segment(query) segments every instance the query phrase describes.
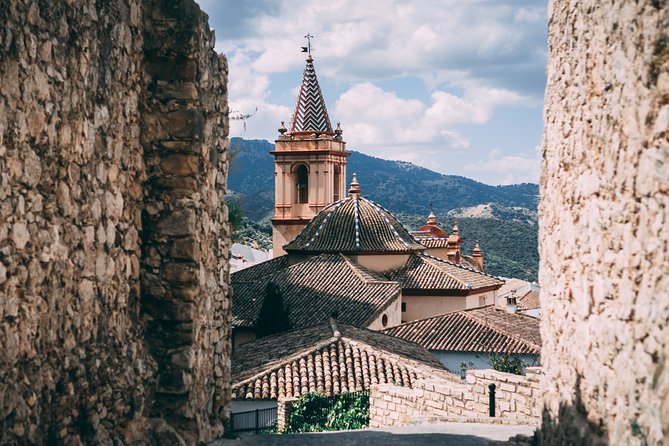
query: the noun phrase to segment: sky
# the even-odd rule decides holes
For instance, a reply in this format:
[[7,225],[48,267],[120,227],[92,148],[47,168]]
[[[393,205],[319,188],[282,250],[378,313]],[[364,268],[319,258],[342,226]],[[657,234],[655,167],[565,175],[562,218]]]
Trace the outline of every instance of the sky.
[[230,136],[275,141],[281,121],[290,124],[305,64],[305,35],[311,33],[314,64],[333,125],[340,121],[347,149],[382,158],[408,161],[441,173],[464,176],[493,185],[538,181],[547,47],[546,2],[537,0],[280,0],[197,0],[203,10],[209,14],[210,25],[216,32],[216,50],[227,55],[229,67],[229,103],[232,116],[252,114],[247,120],[231,120]]

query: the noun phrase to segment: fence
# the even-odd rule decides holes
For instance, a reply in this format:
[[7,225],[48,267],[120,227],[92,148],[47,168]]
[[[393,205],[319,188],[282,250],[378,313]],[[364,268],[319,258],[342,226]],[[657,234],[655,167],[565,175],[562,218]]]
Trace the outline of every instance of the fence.
[[267,432],[275,429],[277,420],[277,408],[259,409],[231,414],[231,430],[236,433],[243,433],[243,432],[259,434],[263,432]]

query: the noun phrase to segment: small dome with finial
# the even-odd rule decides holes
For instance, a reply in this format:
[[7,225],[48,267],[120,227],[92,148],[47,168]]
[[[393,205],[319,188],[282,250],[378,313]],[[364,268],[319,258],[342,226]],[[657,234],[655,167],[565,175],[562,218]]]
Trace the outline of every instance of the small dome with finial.
[[[436,216],[432,210],[431,210],[428,216],[426,225],[423,226],[418,229],[419,233],[429,233],[429,238],[448,238],[448,233],[438,226]],[[424,238],[427,236],[421,236],[418,238]]]
[[357,180],[357,175],[358,174],[354,173],[353,178],[351,182],[350,187],[348,192],[349,196],[356,196],[360,197],[362,195],[361,192],[358,181]]
[[481,257],[482,255],[482,251],[479,245],[479,241],[477,240],[476,239],[475,246],[473,252],[473,256],[476,257]]

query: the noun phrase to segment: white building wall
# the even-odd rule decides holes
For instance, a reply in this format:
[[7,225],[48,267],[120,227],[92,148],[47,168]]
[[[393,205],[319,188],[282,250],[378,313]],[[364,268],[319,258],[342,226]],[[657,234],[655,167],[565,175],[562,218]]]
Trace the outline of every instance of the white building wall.
[[[460,375],[462,368],[462,363],[467,364],[471,362],[472,364],[468,366],[468,369],[491,369],[492,367],[489,361],[489,356],[485,353],[463,352],[447,352],[434,350],[430,350],[439,360],[444,366],[454,373]],[[539,366],[539,357],[535,355],[519,355],[526,366]]]

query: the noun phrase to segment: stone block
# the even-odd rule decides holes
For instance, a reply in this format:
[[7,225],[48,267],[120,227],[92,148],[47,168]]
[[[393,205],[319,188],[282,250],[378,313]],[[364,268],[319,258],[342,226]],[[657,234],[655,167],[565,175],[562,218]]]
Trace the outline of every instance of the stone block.
[[503,382],[498,385],[498,389],[502,390],[503,391],[512,392],[512,393],[516,391],[516,387],[515,385],[510,383],[505,383]]
[[200,258],[200,245],[196,239],[192,237],[174,239],[171,243],[169,254],[171,258],[183,260],[198,261]]
[[161,277],[166,281],[175,284],[194,284],[198,283],[198,273],[197,264],[190,262],[172,262],[164,264],[161,270]]
[[179,209],[170,212],[166,212],[158,221],[156,225],[156,232],[163,235],[170,236],[183,236],[195,234],[197,224],[195,211],[192,209]]
[[163,171],[168,174],[181,175],[185,176],[188,175],[194,175],[200,173],[202,170],[200,159],[198,156],[190,155],[173,154],[161,157],[160,166]]

